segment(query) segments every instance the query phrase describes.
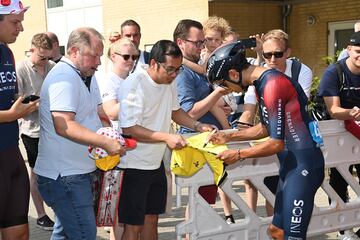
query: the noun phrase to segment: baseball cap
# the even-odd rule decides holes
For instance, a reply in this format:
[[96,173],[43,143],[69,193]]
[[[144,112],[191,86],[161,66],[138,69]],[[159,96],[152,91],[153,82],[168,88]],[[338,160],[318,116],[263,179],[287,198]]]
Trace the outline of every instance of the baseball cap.
[[0,0],[0,14],[19,14],[26,11],[29,7],[23,7],[23,5],[21,1],[19,0]]
[[349,45],[351,45],[360,46],[360,31],[358,32],[356,32],[352,34],[350,38]]

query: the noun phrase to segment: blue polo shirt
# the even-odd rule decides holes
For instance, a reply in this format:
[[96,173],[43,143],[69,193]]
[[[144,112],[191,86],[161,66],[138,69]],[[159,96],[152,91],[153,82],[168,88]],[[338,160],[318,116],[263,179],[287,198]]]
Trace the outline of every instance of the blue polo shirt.
[[[186,112],[189,112],[193,107],[195,103],[202,100],[208,96],[212,92],[212,88],[210,84],[207,80],[204,75],[201,75],[193,71],[189,67],[184,66],[184,70],[176,77],[176,81],[178,93],[178,97],[181,108]],[[200,118],[198,121],[204,123],[216,125],[221,130],[221,125],[213,115],[209,112],[208,112]],[[182,135],[182,133],[188,133],[193,132],[193,130],[182,126],[179,131]]]

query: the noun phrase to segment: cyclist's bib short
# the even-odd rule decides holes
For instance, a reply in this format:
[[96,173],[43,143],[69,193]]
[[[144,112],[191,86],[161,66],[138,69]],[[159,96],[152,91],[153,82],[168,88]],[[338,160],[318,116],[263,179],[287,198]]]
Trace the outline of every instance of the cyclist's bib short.
[[289,239],[290,235],[294,239],[306,239],[306,234],[308,225],[311,218],[314,202],[314,197],[317,190],[320,186],[324,178],[324,163],[321,151],[318,147],[315,149],[310,149],[294,151],[284,151],[278,155],[280,163],[280,172],[279,183],[277,189],[275,204],[274,215],[272,223],[285,231],[285,239]]
[[284,140],[286,149],[278,154],[280,164],[279,179],[276,195],[273,224],[279,228],[283,229],[285,233],[285,239],[299,240],[306,239],[307,228],[311,218],[314,202],[314,197],[324,178],[324,159],[320,147],[324,144],[317,123],[311,120],[306,109],[308,99],[301,87],[298,83],[289,79],[283,74],[272,69],[264,72],[258,80],[254,81],[255,87],[260,109],[260,120],[266,127],[269,134],[270,138],[277,140]]
[[29,179],[24,161],[17,145],[16,145],[5,150],[1,150],[0,153],[0,218],[0,228],[5,228],[24,224],[28,223],[28,215],[30,191],[29,184]]

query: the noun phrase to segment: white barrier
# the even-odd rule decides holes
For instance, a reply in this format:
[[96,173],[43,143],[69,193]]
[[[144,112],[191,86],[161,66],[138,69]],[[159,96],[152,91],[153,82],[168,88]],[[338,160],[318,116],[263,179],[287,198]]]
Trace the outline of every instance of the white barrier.
[[[199,186],[213,184],[213,173],[207,165],[192,177],[188,178],[176,177],[175,182],[178,188],[189,188],[189,219],[180,223],[176,227],[177,240],[180,240],[182,235],[189,234],[190,239],[223,240],[234,240],[238,239],[259,240],[269,239],[266,230],[268,225],[271,221],[271,217],[260,217],[250,209],[242,198],[236,193],[232,187],[234,181],[249,179],[263,195],[273,206],[275,198],[268,188],[263,184],[264,177],[278,175],[278,162],[276,156],[255,159],[247,159],[241,163],[237,163],[227,167],[228,176],[221,188],[244,215],[244,218],[234,224],[227,224],[223,219],[198,193]],[[325,160],[325,167],[336,167],[355,192],[356,198],[348,203],[344,203],[329,184],[328,180],[324,181],[321,187],[326,194],[332,199],[332,205],[320,206],[315,202],[312,218],[309,227],[307,235],[313,236],[344,229],[360,226],[360,187],[358,181],[349,173],[348,169],[351,164],[360,163],[359,140],[345,130],[343,121],[330,120],[328,121],[319,122],[320,129],[323,136],[325,145],[323,149]],[[229,148],[249,147],[249,142],[233,142],[228,144]]]

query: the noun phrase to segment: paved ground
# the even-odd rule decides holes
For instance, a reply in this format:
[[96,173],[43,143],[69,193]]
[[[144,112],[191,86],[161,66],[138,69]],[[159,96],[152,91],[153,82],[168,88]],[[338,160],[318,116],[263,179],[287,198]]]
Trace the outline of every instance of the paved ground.
[[[179,208],[173,208],[171,213],[161,216],[159,226],[159,240],[176,240],[175,230],[175,226],[179,223],[184,220],[185,204]],[[51,232],[42,230],[36,227],[36,219],[37,215],[33,204],[31,199],[30,206],[29,214],[30,234],[30,240],[49,240]],[[309,238],[312,240],[333,240],[337,239],[335,232],[330,234]],[[97,240],[109,239],[108,234],[103,228],[98,228]],[[265,215],[264,204],[264,200],[260,195],[259,202],[259,206],[257,210],[257,214],[264,216]],[[325,195],[320,195],[316,201],[320,201],[323,204],[327,204],[327,199]],[[244,193],[244,189],[240,182],[236,189],[242,197]],[[214,208],[222,215],[222,209],[218,200]],[[175,191],[173,188],[173,204],[175,207]],[[51,209],[46,209],[52,219],[53,215]],[[241,215],[238,210],[235,209],[235,216]],[[186,195],[181,202],[186,203]]]

